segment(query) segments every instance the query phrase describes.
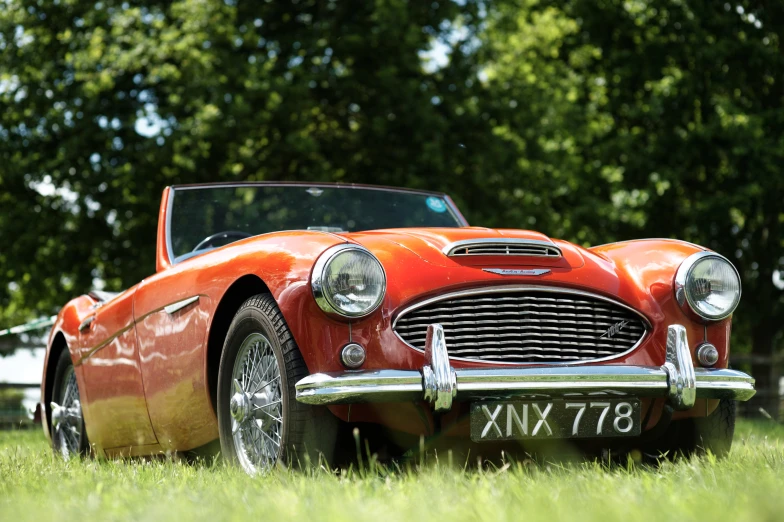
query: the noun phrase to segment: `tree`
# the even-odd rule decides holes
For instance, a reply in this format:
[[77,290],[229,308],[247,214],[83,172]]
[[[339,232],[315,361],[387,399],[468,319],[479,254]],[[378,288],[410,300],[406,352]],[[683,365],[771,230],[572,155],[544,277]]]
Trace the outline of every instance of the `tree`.
[[[554,129],[547,137],[563,135],[549,150],[563,150],[567,154],[549,154],[546,160],[554,172],[573,171],[584,180],[582,197],[596,200],[602,233],[608,238],[676,237],[704,245],[729,257],[740,270],[745,294],[735,319],[734,347],[749,346],[757,361],[751,367],[760,389],[772,388],[771,358],[784,330],[784,292],[774,284],[774,275],[784,269],[784,176],[781,172],[784,156],[784,96],[782,40],[784,6],[768,2],[659,1],[582,0],[560,1],[519,1],[497,12],[488,27],[486,37],[495,100],[516,99],[524,109],[500,116],[497,128],[510,136],[509,142],[542,143],[529,129]],[[774,413],[778,411],[777,397],[758,396],[757,404]],[[529,97],[540,111],[530,110]]]
[[[52,313],[72,295],[90,290],[95,280],[114,290],[127,287],[154,271],[154,242],[159,196],[167,184],[225,180],[327,180],[460,189],[481,208],[483,157],[475,153],[491,133],[472,101],[480,87],[465,43],[476,32],[479,21],[477,1],[444,2],[364,1],[237,2],[217,0],[188,0],[156,2],[8,0],[0,14],[0,116],[0,235],[7,240],[0,252],[0,323],[11,324],[30,316]],[[445,67],[424,67],[422,56],[435,41],[450,46],[451,61]]]

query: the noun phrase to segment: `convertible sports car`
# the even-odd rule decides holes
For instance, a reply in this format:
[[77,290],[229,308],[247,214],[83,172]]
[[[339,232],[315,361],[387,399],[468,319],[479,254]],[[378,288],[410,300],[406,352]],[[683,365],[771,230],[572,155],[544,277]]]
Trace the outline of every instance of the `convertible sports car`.
[[354,447],[353,426],[393,454],[426,443],[467,446],[480,454],[502,447],[526,448],[554,441],[587,451],[599,450],[690,453],[709,450],[720,456],[729,451],[734,430],[735,402],[754,395],[754,380],[728,368],[731,316],[741,297],[740,279],[733,265],[721,255],[689,243],[667,239],[646,239],[585,248],[532,231],[470,227],[449,197],[439,193],[355,185],[269,183],[172,186],[164,190],[159,215],[156,273],[122,293],[92,292],[72,300],[60,311],[50,335],[42,384],[44,430],[62,455],[132,456],[191,451],[219,439],[222,455],[252,472],[319,454],[330,463],[344,446]]

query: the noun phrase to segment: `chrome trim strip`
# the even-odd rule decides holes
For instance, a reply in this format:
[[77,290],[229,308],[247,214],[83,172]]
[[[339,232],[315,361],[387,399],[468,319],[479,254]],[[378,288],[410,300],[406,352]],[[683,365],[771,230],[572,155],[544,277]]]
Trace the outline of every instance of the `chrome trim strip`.
[[[652,329],[651,324],[645,316],[633,308],[612,299],[593,293],[556,286],[528,285],[501,285],[489,287],[483,287],[447,293],[418,302],[405,308],[396,315],[392,323],[392,329],[397,338],[407,346],[420,353],[424,351],[415,347],[405,341],[395,330],[398,320],[409,313],[430,304],[445,300],[474,295],[513,292],[527,292],[538,291],[554,293],[562,293],[598,299],[621,307],[638,315],[641,319],[645,328],[645,332],[641,337],[638,342],[626,351],[616,355],[584,361],[579,361],[556,363],[547,363],[560,366],[575,366],[592,364],[598,362],[609,361],[625,356],[637,349],[648,337]],[[465,361],[467,362],[507,366],[539,365],[541,363],[510,363],[494,361],[478,361],[470,358],[450,357],[450,360]]]
[[[506,255],[529,257],[562,257],[562,250],[552,242],[532,239],[514,238],[479,238],[477,239],[472,239],[456,241],[445,246],[442,251],[446,256],[453,257],[479,256]],[[455,254],[454,251],[461,248],[476,246],[495,246],[531,246],[551,249],[557,252],[557,256],[529,254]]]
[[412,401],[421,400],[423,396],[422,374],[418,371],[382,370],[373,371],[349,371],[338,374],[319,373],[310,375],[299,381],[296,385],[298,401],[310,404],[345,404],[356,403]]
[[742,401],[748,400],[755,395],[756,391],[754,387],[755,380],[747,374],[739,371],[728,369],[699,369],[695,369],[696,385],[696,398],[710,398],[719,399],[724,398]]
[[484,268],[483,271],[499,275],[520,276],[540,276],[551,272],[551,269],[513,269],[491,268]]
[[[722,320],[730,316],[735,310],[739,304],[742,296],[742,282],[737,269],[727,258],[715,252],[709,251],[703,251],[691,255],[684,260],[678,268],[674,280],[674,289],[676,301],[685,312],[694,314],[704,320],[713,322]],[[700,313],[694,305],[685,287],[689,274],[698,261],[710,257],[714,257],[723,260],[732,268],[735,273],[739,283],[739,289],[738,298],[734,305],[727,313],[714,317],[708,317]]]
[[168,257],[169,266],[174,266],[176,263],[173,251],[171,232],[171,220],[175,194],[176,190],[172,187],[169,187],[169,194],[167,203],[166,218],[164,225],[165,229],[164,234],[165,232],[166,253]]
[[442,197],[448,197],[448,194],[442,192],[405,188],[390,186],[355,183],[328,182],[264,181],[244,181],[236,182],[231,181],[227,182],[214,182],[183,184],[176,184],[169,186],[173,189],[180,190],[192,190],[218,188],[274,187],[311,188],[309,187],[340,189],[360,189],[382,191],[400,192],[435,196]]
[[200,296],[196,295],[177,302],[171,304],[164,307],[164,310],[167,314],[172,315],[182,309],[199,300]]
[[523,369],[522,373],[516,369],[488,370],[458,370],[458,391],[460,396],[476,397],[489,393],[538,393],[553,394],[558,396],[586,393],[596,393],[605,391],[634,393],[641,396],[665,396],[667,388],[667,376],[660,368],[654,367],[624,366],[593,366],[584,368],[566,367],[551,367]]
[[[596,394],[600,393],[633,395],[641,397],[668,397],[669,386],[667,373],[660,367],[606,365],[577,368],[573,367],[505,368],[501,369],[454,369],[457,389],[454,399],[460,400],[532,395],[540,395],[556,397],[580,394]],[[377,370],[373,371],[312,374],[296,383],[297,400],[304,403],[320,405],[377,402],[406,402],[423,400],[425,391],[422,374],[417,370]],[[754,396],[754,379],[744,373],[727,369],[695,369],[696,398],[728,398],[744,401]]]

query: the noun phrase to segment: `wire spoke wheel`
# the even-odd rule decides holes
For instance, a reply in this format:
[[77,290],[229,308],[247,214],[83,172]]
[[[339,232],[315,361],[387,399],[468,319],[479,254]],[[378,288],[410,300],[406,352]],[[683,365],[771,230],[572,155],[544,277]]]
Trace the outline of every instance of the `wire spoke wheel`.
[[74,367],[70,364],[65,370],[58,395],[59,404],[52,413],[54,429],[54,438],[56,442],[57,448],[62,456],[67,459],[80,453],[82,442],[82,435],[83,425],[80,398]]
[[268,338],[260,333],[251,333],[244,340],[239,348],[232,372],[232,393],[229,406],[231,414],[231,430],[237,457],[242,467],[250,474],[272,468],[281,456],[283,421],[281,374],[277,359]]
[[335,452],[338,421],[326,408],[320,409],[297,401],[295,383],[310,373],[289,329],[273,297],[269,294],[258,294],[247,299],[235,314],[227,332],[221,357],[217,387],[217,416],[222,455],[251,475],[266,471],[280,463],[295,466],[317,461],[323,455],[326,462],[331,463]]

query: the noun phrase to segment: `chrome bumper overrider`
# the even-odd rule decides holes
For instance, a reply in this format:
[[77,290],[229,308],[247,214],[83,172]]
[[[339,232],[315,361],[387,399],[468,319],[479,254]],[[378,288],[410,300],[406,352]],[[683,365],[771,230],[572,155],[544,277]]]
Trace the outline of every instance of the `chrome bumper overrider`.
[[426,400],[437,411],[449,411],[454,400],[481,399],[521,396],[571,396],[583,394],[621,394],[642,397],[667,398],[674,409],[683,410],[693,407],[697,398],[728,398],[744,401],[754,396],[754,378],[735,370],[694,368],[684,326],[674,324],[668,328],[665,364],[660,367],[617,365],[523,367],[506,367],[471,369],[455,369],[450,366],[442,326],[435,324],[429,326],[425,354],[428,363],[420,370],[379,370],[313,374],[296,383],[297,401],[318,405],[378,402],[405,402]]

